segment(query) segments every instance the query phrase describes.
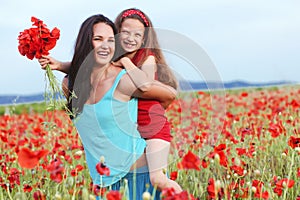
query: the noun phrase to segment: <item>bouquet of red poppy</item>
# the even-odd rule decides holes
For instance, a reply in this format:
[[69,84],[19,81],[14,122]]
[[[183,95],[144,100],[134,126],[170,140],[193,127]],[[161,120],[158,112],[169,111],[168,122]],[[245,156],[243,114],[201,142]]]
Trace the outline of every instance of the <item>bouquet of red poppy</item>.
[[34,17],[31,17],[31,21],[33,22],[33,27],[28,29],[26,29],[22,32],[20,34],[18,37],[19,43],[18,49],[21,55],[26,56],[30,59],[32,60],[34,57],[38,59],[42,57],[42,55],[48,55],[50,50],[54,48],[56,44],[56,41],[59,39],[60,35],[60,30],[56,27],[51,31],[47,28],[46,24],[43,23],[43,21],[38,19]]
[[[43,21],[35,17],[31,17],[31,21],[33,22],[33,26],[31,28],[27,29],[20,33],[18,37],[19,43],[18,49],[21,55],[25,56],[31,60],[34,58],[40,59],[44,55],[49,55],[49,51],[55,47],[56,43],[60,36],[60,30],[55,27],[51,32],[47,27],[47,25],[43,23]],[[46,75],[48,79],[50,87],[50,100],[53,100],[55,98],[56,94],[60,94],[60,88],[55,76],[49,66],[48,64],[46,70]]]

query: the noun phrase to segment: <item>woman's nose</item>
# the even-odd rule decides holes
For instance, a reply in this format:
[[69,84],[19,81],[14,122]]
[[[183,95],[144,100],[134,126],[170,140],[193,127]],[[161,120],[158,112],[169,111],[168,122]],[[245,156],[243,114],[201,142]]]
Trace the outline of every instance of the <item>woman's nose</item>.
[[101,43],[100,48],[104,49],[108,49],[109,47],[108,43],[104,41],[104,42]]

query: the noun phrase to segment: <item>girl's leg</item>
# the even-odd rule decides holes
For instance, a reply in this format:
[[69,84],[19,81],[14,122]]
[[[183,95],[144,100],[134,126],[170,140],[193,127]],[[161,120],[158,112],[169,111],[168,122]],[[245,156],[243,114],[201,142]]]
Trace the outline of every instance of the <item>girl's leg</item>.
[[170,179],[163,173],[163,169],[166,169],[168,165],[168,158],[170,146],[170,143],[161,139],[149,139],[147,140],[146,155],[149,171],[151,184],[156,187],[160,190],[167,188],[173,187],[177,193],[181,192],[182,190],[178,183]]

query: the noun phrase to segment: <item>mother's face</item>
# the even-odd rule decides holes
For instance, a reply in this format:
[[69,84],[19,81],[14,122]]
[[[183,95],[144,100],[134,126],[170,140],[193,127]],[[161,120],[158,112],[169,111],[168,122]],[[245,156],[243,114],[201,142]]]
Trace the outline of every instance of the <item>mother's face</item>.
[[115,39],[113,29],[108,25],[102,22],[95,24],[93,28],[93,35],[92,42],[95,52],[95,59],[97,64],[101,65],[105,65],[110,62],[115,52]]

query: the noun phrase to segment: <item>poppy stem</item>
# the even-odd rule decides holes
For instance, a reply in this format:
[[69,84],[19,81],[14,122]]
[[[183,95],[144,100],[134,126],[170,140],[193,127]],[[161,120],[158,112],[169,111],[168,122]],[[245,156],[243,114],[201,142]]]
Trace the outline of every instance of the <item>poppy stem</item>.
[[[287,179],[288,177],[288,183],[286,184],[289,184],[290,178],[292,174],[293,170],[292,169],[294,164],[295,154],[295,149],[292,153],[291,164],[289,168],[290,169]],[[286,186],[284,189],[283,200],[287,199],[286,198],[288,188]]]
[[49,91],[48,92],[47,90],[45,95],[49,101],[50,102],[47,108],[47,110],[65,109],[66,109],[66,104],[62,101],[63,95],[63,93],[60,87],[60,85],[57,79],[49,65],[50,64],[47,64],[46,69],[46,74],[47,80],[49,83],[49,88],[48,86]]
[[6,188],[8,189],[6,189],[10,200],[14,200],[13,199],[11,195],[9,189],[10,191],[10,187],[10,186]]

